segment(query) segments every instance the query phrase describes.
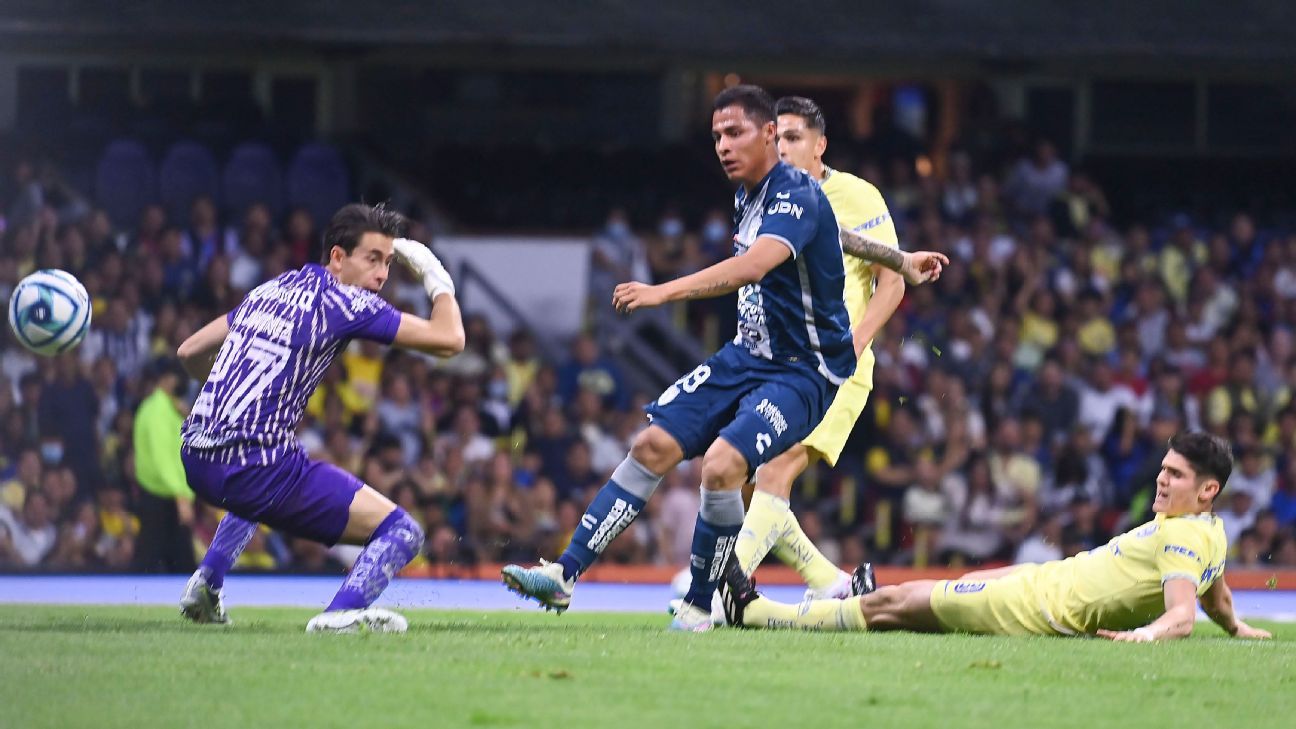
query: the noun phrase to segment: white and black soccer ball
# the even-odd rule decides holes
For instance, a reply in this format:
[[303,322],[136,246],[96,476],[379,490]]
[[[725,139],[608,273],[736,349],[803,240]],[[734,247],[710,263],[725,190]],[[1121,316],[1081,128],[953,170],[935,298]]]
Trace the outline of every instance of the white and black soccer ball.
[[20,343],[34,353],[44,356],[52,356],[70,350],[82,341],[89,329],[91,318],[91,304],[87,291],[81,282],[65,271],[54,269],[42,269],[31,274],[20,281],[10,297],[8,312],[9,325]]

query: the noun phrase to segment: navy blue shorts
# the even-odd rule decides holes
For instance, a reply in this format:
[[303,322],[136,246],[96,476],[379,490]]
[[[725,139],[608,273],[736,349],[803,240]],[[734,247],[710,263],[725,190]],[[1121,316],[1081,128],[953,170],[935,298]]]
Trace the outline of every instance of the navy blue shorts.
[[355,476],[331,464],[309,460],[301,450],[293,450],[273,464],[244,466],[219,463],[205,458],[200,451],[182,449],[181,455],[190,488],[206,502],[251,521],[265,524],[277,530],[332,546],[340,540],[348,521],[351,502],[363,483]]
[[757,357],[731,342],[692,371],[679,379],[645,408],[652,423],[664,429],[680,444],[686,460],[702,455],[718,436],[738,450],[747,461],[749,475],[760,465],[772,459],[806,437],[823,418],[837,391],[837,386],[829,382],[808,363],[777,362]]

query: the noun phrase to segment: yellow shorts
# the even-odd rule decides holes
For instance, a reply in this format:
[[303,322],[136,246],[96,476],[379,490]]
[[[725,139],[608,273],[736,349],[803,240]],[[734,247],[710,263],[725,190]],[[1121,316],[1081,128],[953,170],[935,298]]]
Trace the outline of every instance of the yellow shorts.
[[941,580],[933,587],[930,599],[930,606],[939,623],[946,632],[1017,636],[1026,635],[1057,635],[1062,634],[1053,627],[1042,609],[1034,585],[1035,565],[1027,565],[1002,578],[983,581]]
[[819,425],[802,441],[803,445],[816,453],[831,466],[835,466],[842,450],[867,402],[872,389],[872,374],[870,365],[867,372],[863,373],[859,370],[838,389],[833,401]]

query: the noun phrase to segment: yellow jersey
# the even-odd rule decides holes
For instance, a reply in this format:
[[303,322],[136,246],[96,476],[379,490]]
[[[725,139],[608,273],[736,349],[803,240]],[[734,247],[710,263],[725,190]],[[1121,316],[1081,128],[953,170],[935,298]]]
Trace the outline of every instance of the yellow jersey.
[[1058,626],[1077,633],[1094,633],[1097,629],[1126,630],[1146,625],[1165,612],[1163,584],[1170,579],[1185,579],[1194,583],[1198,595],[1203,594],[1224,570],[1227,543],[1222,520],[1211,513],[1173,517],[1157,516],[1153,521],[1113,538],[1105,545],[1064,560],[1041,564],[1035,574],[1035,589],[1046,615]]
[[1161,515],[1142,526],[1113,538],[1105,545],[1067,559],[1038,564],[1021,565],[1005,577],[988,581],[966,580],[936,582],[929,601],[933,612],[945,631],[1005,635],[1063,635],[1094,634],[1098,629],[1127,630],[1147,625],[1165,612],[1163,583],[1176,578],[1192,581],[1199,596],[1223,573],[1227,543],[1221,519],[1209,513],[1168,518]]
[[[896,231],[882,194],[874,185],[854,175],[825,167],[826,175],[820,184],[840,225],[853,231],[867,234],[878,241],[898,247]],[[859,258],[843,254],[846,275],[844,289],[844,297],[852,328],[863,318],[874,291],[876,282],[871,263]],[[857,364],[855,378],[871,390],[874,359],[871,347],[865,348]]]

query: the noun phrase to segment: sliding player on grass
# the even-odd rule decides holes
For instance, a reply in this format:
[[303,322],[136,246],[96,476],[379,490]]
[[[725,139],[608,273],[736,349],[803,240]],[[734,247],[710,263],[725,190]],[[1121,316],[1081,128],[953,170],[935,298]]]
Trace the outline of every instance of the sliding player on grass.
[[[201,565],[187,585],[180,602],[182,614],[200,624],[228,622],[221,600],[224,577],[249,541],[258,523],[330,545],[340,542],[365,546],[327,610],[308,622],[307,632],[405,631],[406,619],[393,612],[369,607],[393,577],[422,548],[424,535],[420,524],[379,492],[334,465],[309,460],[294,434],[306,404],[330,364],[352,339],[367,339],[448,357],[464,349],[464,330],[451,279],[435,255],[421,243],[401,238],[407,225],[401,214],[355,203],[339,210],[324,233],[325,261],[283,274],[253,289],[234,310],[206,325],[178,347],[178,353],[187,370],[204,384],[183,429],[182,457],[190,487],[205,501],[229,512],[222,520]],[[429,320],[397,311],[377,295],[387,279],[393,257],[416,273],[434,304]]]
[[1227,543],[1221,520],[1212,513],[1213,502],[1232,470],[1232,456],[1227,442],[1205,433],[1182,433],[1171,438],[1157,479],[1153,521],[1113,538],[1108,544],[1067,559],[970,573],[957,580],[915,581],[881,588],[859,598],[815,600],[796,605],[780,604],[760,596],[735,562],[730,562],[721,594],[728,622],[741,627],[823,630],[900,630],[1015,635],[1095,635],[1117,641],[1146,642],[1186,637],[1193,629],[1197,604],[1230,635],[1242,638],[1270,638],[1270,634],[1236,618],[1231,593],[1222,577]]
[[[529,568],[508,564],[501,575],[509,588],[559,612],[568,608],[577,578],[638,515],[666,472],[687,458],[703,455],[701,508],[695,526],[690,566],[693,583],[672,623],[672,629],[696,631],[711,629],[710,602],[745,516],[740,490],[754,469],[805,437],[825,413],[839,385],[853,373],[855,357],[843,297],[844,271],[838,225],[825,196],[810,177],[777,159],[774,101],[758,86],[736,86],[721,93],[714,102],[712,131],[716,152],[729,179],[741,185],[735,197],[734,256],[699,272],[654,287],[633,281],[616,287],[613,304],[624,313],[673,301],[721,296],[738,291],[738,333],[733,341],[670,387],[646,409],[653,423],[636,437],[630,453],[589,506],[559,561]],[[915,256],[901,262],[918,278],[939,267],[942,258],[929,256],[914,267]]]

